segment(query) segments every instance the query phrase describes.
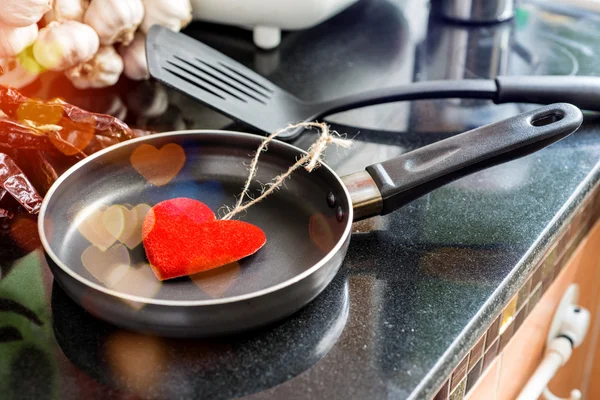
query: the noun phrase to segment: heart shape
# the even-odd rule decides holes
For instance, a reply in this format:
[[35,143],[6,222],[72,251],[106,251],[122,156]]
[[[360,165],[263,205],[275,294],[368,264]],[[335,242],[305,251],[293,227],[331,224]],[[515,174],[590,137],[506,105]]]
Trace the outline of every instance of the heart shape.
[[151,145],[143,144],[136,148],[132,153],[130,157],[130,161],[133,167],[147,180],[156,186],[162,186],[168,184],[180,171],[184,165],[186,160],[185,152],[181,146],[173,143],[171,143],[163,146],[160,150]]
[[[117,283],[112,286],[113,289],[119,292],[146,298],[153,298],[160,290],[162,283],[156,279],[152,271],[152,268],[147,263],[142,263],[130,267],[127,272]],[[141,309],[146,304],[129,300],[123,300],[127,305],[137,310]]]
[[[118,239],[106,228],[104,221],[104,216],[105,212],[108,208],[105,206],[99,206],[92,209],[86,208],[79,212],[75,218],[75,223],[80,233],[92,244],[102,251],[106,251]],[[113,226],[111,228],[113,231],[119,228]],[[112,222],[113,225],[117,225],[119,222]]]
[[102,217],[102,222],[104,226],[111,236],[116,240],[121,237],[125,226],[125,214],[123,210],[125,208],[122,206],[117,204],[109,207],[103,212]]
[[255,253],[266,243],[265,233],[259,228],[246,222],[234,220],[216,220],[213,211],[200,201],[184,198],[178,198],[161,202],[152,208],[145,218],[142,229],[142,237],[147,257],[158,279],[165,280],[189,275],[219,267],[239,260]]
[[86,209],[79,213],[77,217],[78,221],[78,230],[89,242],[99,248],[100,250],[105,251],[118,240],[130,249],[137,247],[142,242],[142,225],[145,217],[151,207],[146,204],[139,204],[131,209],[119,204],[116,204],[109,207],[101,206],[91,210]]
[[142,239],[142,225],[145,217],[152,207],[146,204],[139,204],[131,209],[124,206],[120,206],[123,217],[123,228],[118,238],[120,242],[126,245],[129,249],[133,249],[141,243]]
[[212,298],[221,298],[225,293],[235,282],[241,273],[241,269],[238,261],[230,264],[214,269],[198,273],[190,276],[190,278],[197,287]]
[[93,245],[89,247],[82,253],[81,260],[84,266],[93,276],[107,287],[112,288],[118,284],[128,273],[130,268],[130,258],[128,250],[122,244],[118,244],[105,251],[104,251]]

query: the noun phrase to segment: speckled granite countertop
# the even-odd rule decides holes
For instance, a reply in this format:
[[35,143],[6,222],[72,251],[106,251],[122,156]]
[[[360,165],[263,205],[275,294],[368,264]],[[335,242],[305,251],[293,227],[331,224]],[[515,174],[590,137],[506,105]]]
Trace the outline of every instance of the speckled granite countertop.
[[[413,202],[397,212],[356,224],[348,255],[337,277],[324,293],[300,312],[277,325],[239,337],[197,341],[167,340],[125,332],[97,320],[80,310],[53,281],[39,250],[29,242],[28,247],[10,238],[10,227],[2,227],[0,300],[16,302],[32,311],[34,319],[8,312],[0,315],[0,391],[15,399],[36,398],[194,398],[377,399],[430,398],[519,288],[562,223],[599,179],[600,118],[589,114],[578,133],[535,154],[456,181]],[[287,35],[280,49],[270,53],[256,52],[246,32],[196,24],[185,31],[239,59],[300,97],[317,99],[413,80],[489,77],[498,74],[594,74],[599,23],[589,17],[573,20],[524,6],[511,24],[466,30],[427,20],[427,10],[412,1],[370,0],[361,3],[315,29]],[[328,154],[328,163],[341,174],[357,171],[371,164],[459,132],[515,114],[532,106],[513,105],[497,106],[483,101],[424,101],[373,107],[330,117],[337,131],[346,132],[357,141],[352,150]],[[116,89],[96,93],[93,98],[74,90],[66,99],[99,111],[128,107],[127,123],[163,130],[201,128],[240,128],[221,116],[160,85],[123,83]],[[160,116],[144,116],[142,110],[161,97],[169,100],[169,109]],[[66,83],[59,78],[34,83],[30,92],[46,93]],[[305,148],[313,137],[305,134],[295,144]],[[450,53],[462,58],[447,64]],[[458,55],[456,48],[468,49]]]

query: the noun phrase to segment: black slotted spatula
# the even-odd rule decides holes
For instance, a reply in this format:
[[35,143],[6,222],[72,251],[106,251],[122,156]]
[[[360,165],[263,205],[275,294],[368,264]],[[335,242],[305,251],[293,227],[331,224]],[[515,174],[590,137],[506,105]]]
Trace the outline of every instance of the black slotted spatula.
[[[155,24],[148,33],[146,47],[149,71],[152,77],[193,97],[207,106],[266,134],[272,133],[292,123],[316,120],[331,114],[365,106],[398,101],[441,98],[472,98],[489,99],[497,103],[514,102],[548,104],[559,102],[569,102],[583,109],[600,111],[600,78],[584,76],[505,76],[490,80],[483,79],[428,81],[372,90],[336,99],[318,102],[307,102],[296,97],[275,85],[257,73],[206,45],[184,34],[174,32]],[[300,133],[300,129],[280,135],[280,139],[292,139]]]

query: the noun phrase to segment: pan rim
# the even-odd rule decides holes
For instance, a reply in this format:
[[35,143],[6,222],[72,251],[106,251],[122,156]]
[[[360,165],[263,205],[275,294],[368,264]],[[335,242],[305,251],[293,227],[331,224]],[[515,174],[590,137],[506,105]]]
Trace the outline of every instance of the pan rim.
[[[251,293],[219,299],[201,300],[169,300],[153,299],[131,295],[113,290],[100,285],[82,276],[63,263],[53,251],[44,232],[44,222],[47,208],[54,194],[63,182],[81,168],[108,153],[123,147],[161,137],[183,136],[206,133],[215,133],[232,137],[242,137],[256,139],[264,139],[257,135],[236,131],[201,129],[173,131],[160,133],[128,140],[114,145],[95,153],[76,163],[61,175],[50,188],[43,200],[38,217],[38,232],[44,251],[60,269],[73,279],[86,286],[110,296],[139,303],[163,306],[187,307],[204,306],[212,306],[247,301],[273,293],[300,282],[326,265],[343,247],[351,233],[353,218],[353,209],[349,192],[338,174],[325,163],[321,164],[320,168],[324,168],[337,180],[345,195],[348,208],[348,219],[343,234],[331,251],[324,256],[315,264],[301,273],[287,280],[266,288]],[[307,154],[304,150],[279,140],[275,139],[278,144],[303,154]]]

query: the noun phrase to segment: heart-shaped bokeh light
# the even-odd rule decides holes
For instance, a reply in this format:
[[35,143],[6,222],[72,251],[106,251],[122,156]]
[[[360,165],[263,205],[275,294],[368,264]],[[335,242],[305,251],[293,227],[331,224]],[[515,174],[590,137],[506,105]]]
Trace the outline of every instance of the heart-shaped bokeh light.
[[103,283],[106,287],[111,288],[118,284],[126,275],[129,271],[130,267],[130,257],[127,248],[120,244],[118,244],[105,251],[103,251],[94,245],[90,246],[82,253],[81,260],[83,265],[86,269],[91,274],[99,281]]
[[145,217],[151,207],[146,204],[139,204],[131,209],[123,205],[116,204],[109,207],[103,206],[99,206],[92,210],[86,209],[79,213],[76,218],[79,232],[92,244],[98,247],[100,250],[105,251],[118,240],[130,249],[137,247],[141,242],[142,225]]
[[182,147],[178,144],[170,143],[159,149],[149,144],[142,144],[133,151],[130,157],[130,161],[135,170],[149,182],[156,186],[163,186],[169,183],[180,171],[184,165],[186,160],[186,156]]
[[191,275],[190,278],[198,288],[208,295],[213,298],[221,298],[234,283],[240,275],[241,271],[240,265],[237,261],[224,266],[206,271]]

